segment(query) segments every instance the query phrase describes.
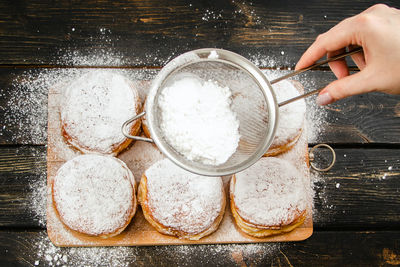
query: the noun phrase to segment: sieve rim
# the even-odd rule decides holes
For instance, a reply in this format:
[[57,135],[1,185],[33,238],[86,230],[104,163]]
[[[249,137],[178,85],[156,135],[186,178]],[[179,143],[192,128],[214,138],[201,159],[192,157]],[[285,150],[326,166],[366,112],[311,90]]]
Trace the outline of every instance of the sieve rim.
[[[278,105],[275,94],[269,81],[266,76],[262,73],[260,69],[248,60],[240,55],[230,51],[222,49],[210,48],[201,48],[203,49],[192,50],[180,55],[172,60],[165,66],[160,71],[152,82],[146,102],[146,115],[147,124],[150,134],[156,145],[164,155],[177,165],[182,168],[193,173],[206,176],[221,176],[230,175],[241,171],[249,167],[258,161],[263,156],[270,146],[274,138],[279,118]],[[244,161],[227,168],[221,169],[215,166],[204,164],[199,164],[203,167],[197,167],[189,165],[175,157],[170,150],[170,147],[163,137],[155,131],[155,120],[154,116],[155,108],[154,101],[158,95],[163,84],[172,73],[188,65],[200,62],[207,62],[205,61],[216,62],[220,62],[234,66],[244,71],[257,83],[263,94],[268,107],[268,129],[266,135],[257,151],[250,157]]]

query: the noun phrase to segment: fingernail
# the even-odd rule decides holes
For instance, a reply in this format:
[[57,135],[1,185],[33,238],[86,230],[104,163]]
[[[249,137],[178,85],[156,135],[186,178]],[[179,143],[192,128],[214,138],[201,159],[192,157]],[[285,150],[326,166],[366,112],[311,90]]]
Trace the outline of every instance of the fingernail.
[[333,102],[333,98],[330,96],[329,92],[324,92],[326,93],[323,93],[319,95],[318,96],[316,100],[316,103],[319,105],[324,106],[322,105],[327,105]]

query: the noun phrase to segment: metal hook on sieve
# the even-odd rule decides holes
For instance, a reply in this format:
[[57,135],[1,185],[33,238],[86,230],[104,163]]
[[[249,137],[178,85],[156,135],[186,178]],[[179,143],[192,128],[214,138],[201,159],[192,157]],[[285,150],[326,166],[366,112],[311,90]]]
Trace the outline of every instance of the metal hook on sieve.
[[[363,52],[363,49],[364,48],[360,47],[353,50],[330,58],[316,63],[306,68],[295,71],[271,81],[270,80],[270,84],[274,84],[278,82],[294,76],[314,68],[339,59],[361,52]],[[283,106],[290,103],[302,98],[307,97],[311,95],[319,93],[323,88],[319,88],[319,89],[314,90],[299,96],[289,99],[278,104],[279,107]]]
[[[336,160],[336,154],[333,148],[330,146],[326,144],[319,144],[310,149],[309,158],[311,168],[312,168],[317,171],[325,172],[330,170],[334,165]],[[332,155],[332,160],[330,164],[325,168],[319,168],[315,166],[313,162],[315,159],[314,153],[315,149],[319,148],[320,147],[324,147],[328,148],[331,151]]]
[[125,122],[124,123],[122,126],[122,133],[128,138],[140,141],[144,141],[152,143],[154,143],[153,139],[149,138],[142,137],[138,136],[134,136],[130,134],[128,129],[126,127],[134,121],[143,117],[146,113],[144,110],[143,112],[133,117]]

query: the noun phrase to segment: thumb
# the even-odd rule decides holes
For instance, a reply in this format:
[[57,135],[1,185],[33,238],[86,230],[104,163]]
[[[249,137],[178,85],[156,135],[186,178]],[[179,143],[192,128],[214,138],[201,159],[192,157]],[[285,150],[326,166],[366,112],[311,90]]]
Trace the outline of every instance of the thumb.
[[328,85],[321,91],[316,100],[318,105],[327,105],[336,101],[350,96],[369,92],[373,90],[372,84],[369,81],[369,75],[367,75],[366,69],[359,72],[343,78],[337,80],[333,82]]

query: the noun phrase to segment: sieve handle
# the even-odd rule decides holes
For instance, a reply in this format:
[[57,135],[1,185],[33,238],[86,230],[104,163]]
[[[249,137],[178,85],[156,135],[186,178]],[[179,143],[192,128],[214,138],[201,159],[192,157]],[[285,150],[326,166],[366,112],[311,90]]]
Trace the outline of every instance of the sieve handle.
[[306,93],[302,95],[300,95],[296,97],[286,100],[282,102],[278,103],[278,107],[280,107],[293,102],[299,99],[307,97],[311,95],[319,93],[323,88],[319,88],[319,89],[314,90]]
[[134,121],[144,116],[146,113],[144,110],[143,112],[133,117],[125,122],[124,123],[122,126],[122,133],[128,138],[140,141],[144,141],[152,143],[154,143],[153,139],[149,138],[142,137],[138,136],[134,136],[130,134],[128,129],[127,128],[128,125]]
[[[333,57],[316,63],[306,68],[295,71],[283,76],[273,80],[269,83],[274,84],[285,79],[289,78],[314,68],[330,62],[335,61],[337,60],[356,53],[363,52],[363,49],[364,48],[360,47],[345,53],[343,53]],[[302,98],[307,97],[311,95],[319,93],[323,88],[321,88],[309,92],[299,96],[289,99],[278,104],[278,107],[280,107],[295,101]]]
[[363,48],[361,47],[359,47],[355,49],[348,52],[344,53],[338,55],[316,63],[310,66],[303,69],[298,69],[300,70],[295,71],[283,76],[270,81],[271,84],[274,84],[278,82],[294,76],[314,68],[339,59],[343,58],[347,56],[352,55],[356,53],[363,52]]

